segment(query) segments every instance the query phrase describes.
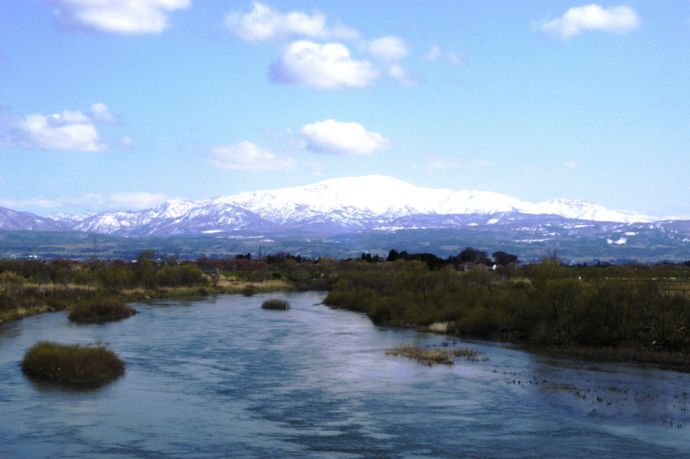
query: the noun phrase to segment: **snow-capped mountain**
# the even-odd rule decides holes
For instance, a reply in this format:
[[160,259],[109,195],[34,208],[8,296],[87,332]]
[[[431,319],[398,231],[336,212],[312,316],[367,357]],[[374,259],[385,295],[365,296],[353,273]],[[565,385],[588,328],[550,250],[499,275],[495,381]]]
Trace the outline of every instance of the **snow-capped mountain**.
[[261,231],[264,223],[260,218],[248,211],[231,203],[218,205],[211,201],[201,201],[197,202],[178,200],[171,200],[155,208],[141,211],[126,211],[108,212],[96,215],[73,226],[75,230],[118,235],[161,235],[200,234],[206,232],[247,230]]
[[[89,256],[122,257],[136,256],[137,251],[155,246],[162,252],[195,259],[201,253],[224,255],[252,252],[262,245],[268,250],[297,252],[310,256],[351,257],[365,251],[385,253],[391,248],[438,253],[445,256],[469,246],[515,253],[526,259],[538,259],[557,250],[560,256],[572,261],[609,260],[687,260],[690,249],[690,219],[654,219],[647,216],[613,210],[583,201],[559,199],[536,203],[526,202],[500,193],[418,187],[383,175],[327,180],[306,186],[244,193],[198,201],[170,200],[154,208],[137,211],[114,211],[91,215],[54,215],[46,217],[0,208],[0,230],[73,231],[77,233],[44,234],[0,233],[0,256]],[[109,238],[106,245],[97,244],[91,233],[129,237],[133,239]]]
[[5,208],[0,208],[0,229],[11,230],[27,230],[46,231],[65,230],[69,229],[69,225],[64,224],[51,218],[38,216],[27,212],[20,212]]
[[503,194],[480,191],[441,189],[418,187],[392,177],[380,176],[367,176],[326,180],[307,186],[244,193],[200,201],[171,200],[155,208],[139,211],[125,211],[107,212],[81,219],[60,221],[76,230],[130,236],[147,235],[196,234],[223,232],[285,233],[292,231],[329,234],[369,230],[384,230],[394,228],[450,227],[467,224],[494,224],[509,214],[546,215],[578,220],[625,223],[654,221],[651,217],[610,210],[588,202],[558,199],[540,203],[525,202]]

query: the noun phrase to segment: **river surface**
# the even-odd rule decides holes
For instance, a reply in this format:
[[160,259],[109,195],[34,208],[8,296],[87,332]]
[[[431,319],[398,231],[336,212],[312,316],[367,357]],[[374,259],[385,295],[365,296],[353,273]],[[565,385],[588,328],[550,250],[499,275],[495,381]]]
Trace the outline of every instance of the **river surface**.
[[[323,294],[313,292],[270,295],[291,301],[290,311],[269,311],[259,308],[266,295],[247,297],[231,295],[191,301],[162,301],[134,306],[140,313],[121,322],[101,325],[74,325],[61,313],[51,313],[0,326],[0,458],[65,457],[115,458],[212,457],[403,457],[407,458],[476,457],[690,457],[690,375],[630,365],[595,363],[538,356],[497,344],[456,342],[441,335],[376,327],[364,315],[320,306]],[[37,339],[82,344],[101,342],[120,355],[127,365],[126,375],[103,388],[88,390],[70,390],[26,379],[18,366],[23,354]],[[426,366],[404,358],[385,355],[385,349],[410,344],[433,347],[471,347],[489,360],[470,362],[458,358],[453,366]]]

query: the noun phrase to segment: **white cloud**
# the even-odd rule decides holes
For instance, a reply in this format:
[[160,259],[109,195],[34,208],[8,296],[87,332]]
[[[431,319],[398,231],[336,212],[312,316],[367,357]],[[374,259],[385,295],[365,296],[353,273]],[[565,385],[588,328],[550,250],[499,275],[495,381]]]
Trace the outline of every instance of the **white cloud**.
[[68,25],[83,27],[100,32],[123,34],[136,34],[159,33],[168,28],[168,12],[186,8],[191,4],[190,0],[49,0],[55,7],[55,14],[58,20]]
[[59,114],[53,114],[49,117],[56,122],[60,123],[71,124],[88,123],[92,123],[88,116],[83,113],[79,111],[74,111],[66,110]]
[[379,59],[386,61],[396,61],[405,57],[408,52],[407,48],[403,39],[395,36],[389,35],[374,40],[368,43],[367,50],[369,54]]
[[597,4],[590,4],[584,6],[569,8],[562,17],[546,22],[541,26],[541,30],[559,36],[563,39],[567,39],[585,31],[592,30],[621,33],[629,32],[639,27],[640,23],[640,19],[636,12],[633,8],[626,6],[618,6],[605,8]]
[[376,132],[368,132],[361,124],[353,122],[340,122],[332,119],[308,124],[300,130],[306,143],[306,147],[311,151],[319,153],[350,155],[364,155],[391,148],[392,142]]
[[318,89],[335,89],[345,87],[352,87],[361,88],[369,86],[378,78],[379,74],[368,61],[352,59],[349,49],[341,43],[332,43],[320,44],[305,40],[301,40],[292,43],[271,66],[270,77],[275,82],[290,84],[295,84]]
[[227,15],[225,19],[225,26],[243,40],[251,42],[259,42],[274,39],[300,37],[322,39],[356,39],[359,35],[356,30],[341,25],[329,26],[324,15],[318,12],[311,14],[298,11],[282,13],[261,2],[254,2],[252,11],[246,14],[234,13]]
[[100,142],[99,134],[92,122],[87,116],[80,112],[66,111],[60,114],[45,115],[37,114],[26,115],[17,121],[16,125],[21,143],[28,147],[50,150],[73,151],[84,151],[91,152],[104,149],[105,145]]
[[409,86],[415,85],[417,83],[408,76],[406,71],[402,65],[398,64],[391,64],[389,67],[389,73],[391,77],[397,80],[404,85]]
[[214,147],[209,158],[210,162],[215,168],[237,170],[278,170],[291,168],[295,165],[295,161],[291,157],[280,155],[269,150],[262,148],[251,142],[244,141],[236,144]]
[[152,208],[164,202],[169,199],[168,195],[161,193],[135,192],[121,192],[109,195],[108,200],[109,206],[118,209],[123,208],[131,210],[138,210]]
[[117,120],[115,116],[109,111],[109,108],[106,104],[98,102],[99,103],[94,103],[91,107],[90,113],[93,120],[105,123],[115,123]]
[[4,144],[45,150],[62,151],[80,151],[89,152],[98,151],[106,148],[105,143],[101,142],[99,133],[96,125],[100,123],[114,124],[118,122],[117,118],[110,112],[106,104],[98,102],[93,104],[89,112],[66,110],[61,112],[48,115],[37,113],[25,115],[0,114],[0,126],[9,129],[9,137]]
[[457,53],[451,51],[443,50],[439,45],[433,45],[428,52],[424,55],[424,59],[430,62],[436,62],[447,61],[453,64],[458,65],[462,64],[462,60]]

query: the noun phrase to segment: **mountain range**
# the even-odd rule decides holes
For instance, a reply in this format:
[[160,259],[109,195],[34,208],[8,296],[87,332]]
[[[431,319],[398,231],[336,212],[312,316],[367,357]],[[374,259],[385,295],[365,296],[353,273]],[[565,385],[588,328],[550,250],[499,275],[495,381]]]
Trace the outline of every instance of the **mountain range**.
[[308,186],[242,193],[200,201],[170,200],[154,208],[136,211],[112,211],[89,215],[63,215],[47,217],[0,208],[0,230],[71,231],[130,237],[159,237],[212,235],[216,237],[330,237],[347,235],[388,234],[413,230],[421,239],[435,230],[460,231],[469,234],[501,234],[501,240],[525,244],[559,245],[564,240],[577,240],[613,247],[635,247],[642,249],[663,243],[680,252],[690,245],[690,221],[653,218],[649,216],[613,210],[586,201],[558,199],[544,202],[532,203],[494,192],[424,188],[388,176],[366,176],[326,180]]

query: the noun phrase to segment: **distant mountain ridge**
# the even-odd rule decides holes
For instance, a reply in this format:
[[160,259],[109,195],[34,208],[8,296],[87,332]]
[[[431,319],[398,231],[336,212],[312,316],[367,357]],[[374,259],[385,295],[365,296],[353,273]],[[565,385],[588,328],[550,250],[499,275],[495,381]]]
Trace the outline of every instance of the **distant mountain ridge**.
[[72,230],[124,236],[132,236],[231,233],[290,233],[335,234],[366,231],[382,231],[410,228],[449,228],[468,225],[491,225],[520,216],[556,216],[562,219],[602,223],[644,223],[654,221],[651,217],[612,210],[584,201],[559,199],[538,203],[525,202],[503,194],[483,191],[439,189],[418,187],[392,177],[382,176],[365,176],[326,180],[308,186],[242,193],[201,201],[170,200],[154,208],[137,211],[111,211],[89,216],[58,215],[52,218],[4,209],[0,209],[0,229],[51,230]]
[[[234,195],[199,201],[170,200],[155,208],[139,211],[118,211],[101,213],[73,223],[71,229],[117,235],[201,234],[211,232],[302,232],[331,234],[354,231],[381,230],[400,226],[403,222],[416,228],[424,227],[429,219],[437,221],[439,216],[482,216],[511,213],[534,215],[556,215],[564,218],[589,221],[629,223],[653,221],[651,217],[610,210],[598,205],[580,201],[558,199],[540,203],[525,202],[503,194],[479,191],[422,188],[387,176],[367,176],[327,180],[303,187],[241,193]],[[483,222],[491,225],[490,218]]]
[[41,217],[32,213],[16,211],[9,209],[0,207],[0,229],[9,230],[51,231],[70,230],[69,225],[65,225],[59,221],[48,217]]
[[[540,203],[525,202],[503,194],[479,191],[422,188],[390,177],[368,176],[321,181],[308,186],[242,193],[200,201],[170,200],[154,208],[137,211],[113,211],[90,215],[55,215],[47,217],[0,208],[0,256],[83,257],[93,256],[132,257],[134,248],[159,247],[162,252],[193,258],[202,254],[221,256],[258,251],[287,251],[315,257],[322,256],[348,257],[365,252],[385,253],[392,248],[416,251],[429,251],[444,256],[455,253],[467,246],[508,251],[533,260],[557,251],[560,257],[572,261],[610,260],[683,261],[690,259],[690,219],[654,219],[647,216],[611,210],[585,201],[557,199]],[[108,242],[97,244],[95,234],[101,234]]]

